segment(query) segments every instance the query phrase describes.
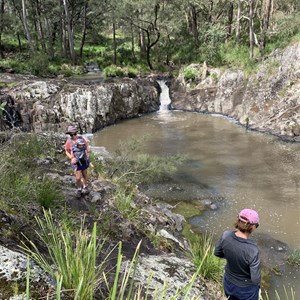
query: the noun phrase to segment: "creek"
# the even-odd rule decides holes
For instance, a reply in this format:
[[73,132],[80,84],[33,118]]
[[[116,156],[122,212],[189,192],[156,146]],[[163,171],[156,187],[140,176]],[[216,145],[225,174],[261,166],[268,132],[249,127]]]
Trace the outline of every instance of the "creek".
[[[225,230],[231,228],[234,221],[239,211],[246,207],[256,209],[260,216],[260,225],[253,237],[257,240],[261,249],[263,262],[270,267],[276,267],[276,272],[271,272],[271,278],[270,299],[275,299],[273,292],[276,288],[282,292],[282,286],[293,287],[297,295],[295,299],[300,299],[300,272],[297,268],[288,266],[285,262],[286,256],[290,250],[300,248],[300,144],[284,142],[273,136],[247,130],[232,120],[218,115],[210,115],[167,110],[167,105],[170,101],[167,87],[161,82],[162,90],[160,111],[134,119],[124,121],[112,126],[107,127],[94,134],[90,145],[104,147],[110,152],[116,150],[120,143],[135,137],[147,136],[144,146],[144,151],[150,154],[159,155],[179,154],[184,155],[188,158],[169,181],[160,183],[147,187],[146,193],[151,196],[177,206],[177,212],[185,216],[185,209],[189,210],[190,214],[187,220],[194,230],[200,232],[211,231],[218,237]],[[207,206],[204,213],[199,209],[199,203]]]

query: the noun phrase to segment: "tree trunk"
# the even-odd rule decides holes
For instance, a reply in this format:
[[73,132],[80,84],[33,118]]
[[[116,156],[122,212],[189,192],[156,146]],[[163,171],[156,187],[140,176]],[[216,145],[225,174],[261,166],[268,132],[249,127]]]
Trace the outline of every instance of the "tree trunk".
[[63,0],[63,4],[65,13],[65,18],[67,29],[69,45],[69,47],[72,63],[74,66],[77,63],[75,50],[74,45],[74,36],[73,31],[71,25],[69,11],[67,5],[66,0]]
[[63,34],[64,30],[63,25],[63,13],[62,0],[58,0],[59,8],[59,16],[60,14],[59,23],[59,35],[58,39],[60,54],[61,57],[63,57],[65,53],[64,54],[64,49],[63,44],[64,46],[63,40],[64,42]]
[[53,30],[50,25],[49,20],[46,16],[45,18],[45,25],[48,41],[49,44],[48,49],[48,53],[51,58],[55,57],[54,56],[54,44],[56,36],[56,31],[57,25],[56,21],[53,25]]
[[149,30],[145,30],[147,34],[147,62],[150,69],[150,70],[154,70],[153,69],[150,57],[150,52],[153,46],[158,43],[158,42],[160,38],[160,32],[157,26],[158,13],[159,9],[159,4],[156,4],[154,9],[155,17],[154,22],[150,24],[152,25],[150,27],[152,31],[156,34],[156,38],[151,44],[150,32]]
[[250,59],[253,59],[254,55],[254,19],[254,1],[256,0],[249,0],[249,41],[250,55]]
[[17,37],[18,43],[19,52],[21,53],[22,49],[22,47],[20,35],[21,34],[17,33]]
[[241,0],[238,0],[237,14],[236,21],[236,33],[235,37],[236,43],[239,43],[240,37],[240,25],[241,13],[242,7]]
[[42,48],[45,53],[47,53],[47,50],[45,36],[44,31],[42,18],[41,13],[41,6],[39,0],[36,0],[36,7],[37,17],[39,27],[40,37]]
[[229,39],[230,39],[232,30],[233,14],[234,7],[232,2],[229,3],[228,16],[227,31],[225,41],[225,43],[228,43]]
[[191,29],[194,39],[195,46],[198,48],[199,46],[199,38],[198,25],[197,14],[196,9],[194,5],[190,4],[189,6],[189,10]]
[[132,22],[131,24],[131,53],[132,59],[135,59],[135,52],[134,37],[134,32]]
[[22,0],[22,19],[25,32],[25,34],[27,38],[28,44],[30,48],[31,52],[35,53],[34,52],[34,48],[32,44],[31,36],[28,28],[27,21],[26,9],[25,0]]
[[[115,20],[114,20],[113,21],[113,25],[112,23],[113,27],[113,64],[116,65],[117,63],[117,51],[116,47],[117,49],[116,38],[116,27]],[[114,16],[113,18],[114,19]]]
[[88,2],[86,2],[83,9],[84,9],[83,22],[82,36],[80,48],[80,58],[82,58],[83,54],[83,50],[85,42],[87,31],[87,14]]
[[32,42],[34,43],[34,47],[37,52],[39,49],[39,41],[41,40],[40,33],[37,22],[37,18],[36,3],[31,1],[30,3],[31,5],[31,15],[32,19],[31,23],[33,23],[34,31],[31,37],[32,37]]
[[264,53],[265,48],[266,44],[266,37],[269,26],[270,15],[272,3],[272,0],[266,0],[264,12],[263,14],[262,25],[261,37],[260,48],[261,55],[265,54]]
[[4,54],[2,42],[2,34],[4,27],[3,21],[4,11],[4,0],[1,0],[0,3],[0,56],[3,60],[4,56]]

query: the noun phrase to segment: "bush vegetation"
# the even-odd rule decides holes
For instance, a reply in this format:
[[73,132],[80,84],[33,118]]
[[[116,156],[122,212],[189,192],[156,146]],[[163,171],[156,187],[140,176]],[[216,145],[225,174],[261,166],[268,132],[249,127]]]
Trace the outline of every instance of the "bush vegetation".
[[289,264],[296,266],[300,266],[300,250],[298,249],[293,250],[289,255],[288,254],[287,260]]
[[[34,134],[24,134],[21,133],[13,135],[15,136],[6,144],[2,148],[0,160],[1,167],[0,182],[1,180],[0,201],[3,206],[12,205],[25,206],[29,203],[38,204],[47,208],[51,207],[59,203],[62,199],[62,195],[56,181],[49,178],[46,179],[43,174],[43,169],[41,166],[47,155],[51,155],[55,151],[51,145],[51,138],[50,140],[42,136],[38,136]],[[27,209],[24,209],[24,213],[26,213]],[[9,202],[5,201],[10,198]]]
[[222,285],[222,281],[223,273],[225,265],[225,260],[219,258],[214,255],[214,248],[213,237],[214,237],[212,233],[206,233],[202,235],[197,235],[194,239],[190,241],[190,251],[189,255],[194,263],[197,267],[201,264],[200,274],[203,278],[207,279],[211,279],[220,285]]
[[[106,76],[133,76],[142,75],[152,70],[167,72],[193,63],[200,64],[204,62],[211,66],[218,67],[224,66],[245,68],[252,71],[259,61],[276,49],[285,47],[289,44],[300,40],[299,3],[289,0],[284,4],[276,4],[272,6],[272,13],[268,22],[268,28],[265,33],[262,26],[266,20],[262,19],[266,14],[263,2],[257,3],[256,10],[262,13],[254,13],[255,52],[249,59],[249,28],[247,19],[249,9],[248,5],[242,5],[242,17],[240,23],[239,39],[236,36],[237,6],[233,4],[233,18],[229,27],[227,13],[218,14],[222,11],[229,11],[230,3],[217,3],[210,9],[204,4],[195,3],[192,5],[185,3],[176,4],[172,2],[166,4],[163,9],[154,4],[146,5],[144,1],[137,2],[127,1],[120,3],[107,3],[101,8],[94,2],[85,7],[85,0],[75,6],[69,5],[65,8],[73,16],[78,16],[70,34],[65,27],[55,28],[62,25],[61,18],[66,22],[64,14],[59,13],[59,7],[55,4],[48,6],[46,10],[41,13],[41,7],[35,3],[26,7],[27,18],[26,22],[18,16],[19,7],[14,3],[6,2],[1,13],[0,70],[18,73],[28,73],[40,76],[55,76],[61,74],[65,76],[75,75],[84,71],[84,65],[89,62],[97,62],[101,70],[105,70]],[[70,40],[64,39],[69,33],[73,39],[74,47],[70,46]],[[154,19],[157,27],[149,27],[144,24],[153,24]],[[265,34],[265,47],[262,49],[262,38]],[[140,17],[132,12],[140,11]],[[114,7],[112,16],[110,4]],[[57,25],[50,28],[49,23]],[[88,10],[83,14],[84,8]],[[56,33],[60,31],[63,36]],[[96,14],[101,18],[95,18]],[[114,26],[111,25],[114,18]],[[24,31],[27,26],[28,32]],[[193,12],[197,11],[196,16]]]
[[[38,225],[41,230],[39,234],[40,238],[47,247],[49,251],[50,257],[43,255],[34,243],[28,239],[29,245],[25,245],[21,248],[33,259],[49,274],[56,278],[57,288],[54,296],[56,300],[61,299],[61,294],[67,295],[73,299],[88,299],[92,300],[95,295],[99,295],[104,283],[108,291],[108,295],[103,295],[104,298],[110,300],[121,300],[130,299],[143,300],[152,299],[147,293],[147,286],[134,286],[135,274],[141,242],[137,246],[136,250],[132,257],[131,261],[122,272],[122,267],[123,259],[121,242],[116,245],[117,254],[115,266],[110,272],[112,255],[114,248],[103,256],[99,265],[96,259],[103,249],[104,242],[99,244],[99,237],[97,237],[97,225],[94,224],[91,234],[85,227],[85,222],[83,218],[79,229],[70,228],[69,223],[55,224],[51,211],[44,210],[45,221],[36,218]],[[203,256],[198,262],[197,270],[187,285],[183,288],[179,290],[172,296],[168,296],[170,300],[175,300],[180,297],[183,299],[202,299],[202,296],[190,298],[190,291],[199,275],[201,275],[204,262],[207,258],[209,250],[207,247]],[[153,293],[157,295],[156,299],[166,299],[166,293],[168,289],[167,283],[162,290],[157,290]],[[28,270],[26,295],[25,299],[30,299],[30,270],[28,265]],[[151,275],[149,279],[151,282]]]

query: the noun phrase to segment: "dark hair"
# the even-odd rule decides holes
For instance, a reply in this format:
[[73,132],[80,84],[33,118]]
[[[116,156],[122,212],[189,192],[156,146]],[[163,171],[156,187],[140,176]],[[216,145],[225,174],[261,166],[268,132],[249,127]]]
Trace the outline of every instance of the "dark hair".
[[256,228],[257,226],[257,224],[251,224],[248,222],[244,222],[238,219],[237,219],[235,223],[234,222],[234,227],[244,233],[249,233],[250,235],[253,231],[255,226]]

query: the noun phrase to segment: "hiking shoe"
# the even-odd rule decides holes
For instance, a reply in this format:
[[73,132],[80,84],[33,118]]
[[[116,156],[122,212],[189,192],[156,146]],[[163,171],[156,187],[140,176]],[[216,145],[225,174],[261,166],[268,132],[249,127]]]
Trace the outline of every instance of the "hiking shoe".
[[82,190],[81,189],[77,189],[76,194],[77,197],[81,197],[82,193]]
[[88,188],[87,187],[83,187],[82,192],[82,194],[88,194],[89,192]]

